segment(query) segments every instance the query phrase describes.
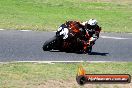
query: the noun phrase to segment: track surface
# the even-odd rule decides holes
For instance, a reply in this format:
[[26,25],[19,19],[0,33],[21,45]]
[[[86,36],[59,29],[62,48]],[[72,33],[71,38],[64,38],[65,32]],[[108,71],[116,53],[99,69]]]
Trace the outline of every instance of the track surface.
[[82,54],[71,53],[61,52],[55,52],[43,51],[42,48],[43,43],[50,38],[55,35],[55,32],[43,32],[25,31],[19,31],[1,30],[0,33],[0,62],[13,61],[82,61],[80,60],[87,61],[132,61],[132,34],[122,33],[123,34],[115,33],[102,33],[101,32],[100,37],[93,48],[93,53],[92,55]]

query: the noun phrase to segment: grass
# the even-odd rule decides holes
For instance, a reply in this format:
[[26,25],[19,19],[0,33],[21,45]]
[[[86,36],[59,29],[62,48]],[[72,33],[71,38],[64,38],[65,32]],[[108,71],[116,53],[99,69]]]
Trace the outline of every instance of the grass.
[[[72,87],[76,85],[77,85],[74,79],[75,79],[76,73],[77,75],[77,70],[80,64],[81,63],[77,63],[71,64],[65,63],[47,64],[29,63],[11,63],[7,64],[0,64],[0,88],[37,88],[41,88],[40,85],[46,85],[46,82],[50,81],[53,82],[50,80],[56,80],[55,82],[56,84],[58,80],[60,80],[59,82],[63,84],[66,80],[73,80],[74,84]],[[83,66],[86,71],[86,73],[91,74],[128,74],[132,75],[132,63],[130,62],[113,62],[109,63],[82,63]],[[52,85],[52,83],[50,84],[49,82],[49,85]],[[99,86],[101,85],[96,85]],[[43,86],[42,88],[44,88]],[[117,86],[116,88],[118,88]],[[57,85],[56,86],[57,88]]]
[[101,2],[103,1],[97,2],[90,2],[86,0],[0,0],[0,28],[9,29],[16,29],[20,30],[24,29],[33,30],[46,31],[50,31],[57,30],[58,26],[68,20],[72,20],[85,21],[91,18],[95,18],[99,21],[99,25],[101,25],[104,32],[132,32],[131,28],[132,22],[132,1],[130,0],[126,0],[130,2],[128,3],[127,4],[125,0],[122,0],[122,2],[118,2],[118,0],[110,0],[110,2]]

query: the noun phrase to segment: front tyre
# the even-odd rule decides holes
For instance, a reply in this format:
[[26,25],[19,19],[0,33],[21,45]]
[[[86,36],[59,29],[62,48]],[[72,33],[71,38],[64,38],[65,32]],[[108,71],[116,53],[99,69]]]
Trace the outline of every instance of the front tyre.
[[56,41],[56,36],[53,37],[49,39],[49,40],[44,43],[43,47],[42,47],[44,51],[49,51],[53,49],[54,49],[54,45]]

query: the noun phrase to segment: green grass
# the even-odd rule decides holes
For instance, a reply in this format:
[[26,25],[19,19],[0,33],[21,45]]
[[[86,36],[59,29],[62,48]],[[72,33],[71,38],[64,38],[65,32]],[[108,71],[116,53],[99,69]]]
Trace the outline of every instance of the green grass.
[[[91,18],[95,18],[99,21],[99,25],[101,25],[103,30],[103,31],[110,32],[132,32],[132,27],[131,29],[132,21],[132,1],[128,0],[131,2],[127,3],[117,3],[118,0],[114,0],[113,2],[84,2],[80,0],[0,0],[0,28],[9,29],[19,29],[17,30],[26,29],[33,30],[46,31],[50,31],[57,30],[58,26],[68,20],[72,20],[85,21]],[[124,0],[122,1],[126,2]]]
[[[38,86],[40,83],[40,85],[45,83],[46,81],[51,80],[65,80],[72,79],[74,80],[76,76],[78,68],[80,65],[80,63],[69,64],[63,63],[50,64],[46,64],[28,63],[11,63],[7,64],[0,64],[0,88],[22,88],[22,85],[25,88],[37,88],[33,86]],[[112,63],[82,63],[82,65],[86,71],[86,73],[91,74],[128,74],[132,75],[132,63],[130,62],[116,62]]]

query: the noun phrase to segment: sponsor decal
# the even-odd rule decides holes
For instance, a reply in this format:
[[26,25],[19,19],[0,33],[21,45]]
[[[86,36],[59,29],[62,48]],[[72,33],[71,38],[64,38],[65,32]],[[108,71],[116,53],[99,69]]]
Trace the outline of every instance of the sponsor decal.
[[131,81],[131,76],[128,74],[86,74],[86,72],[82,66],[81,65],[78,69],[77,76],[76,75],[76,80],[79,85],[83,85],[87,83],[130,83]]

